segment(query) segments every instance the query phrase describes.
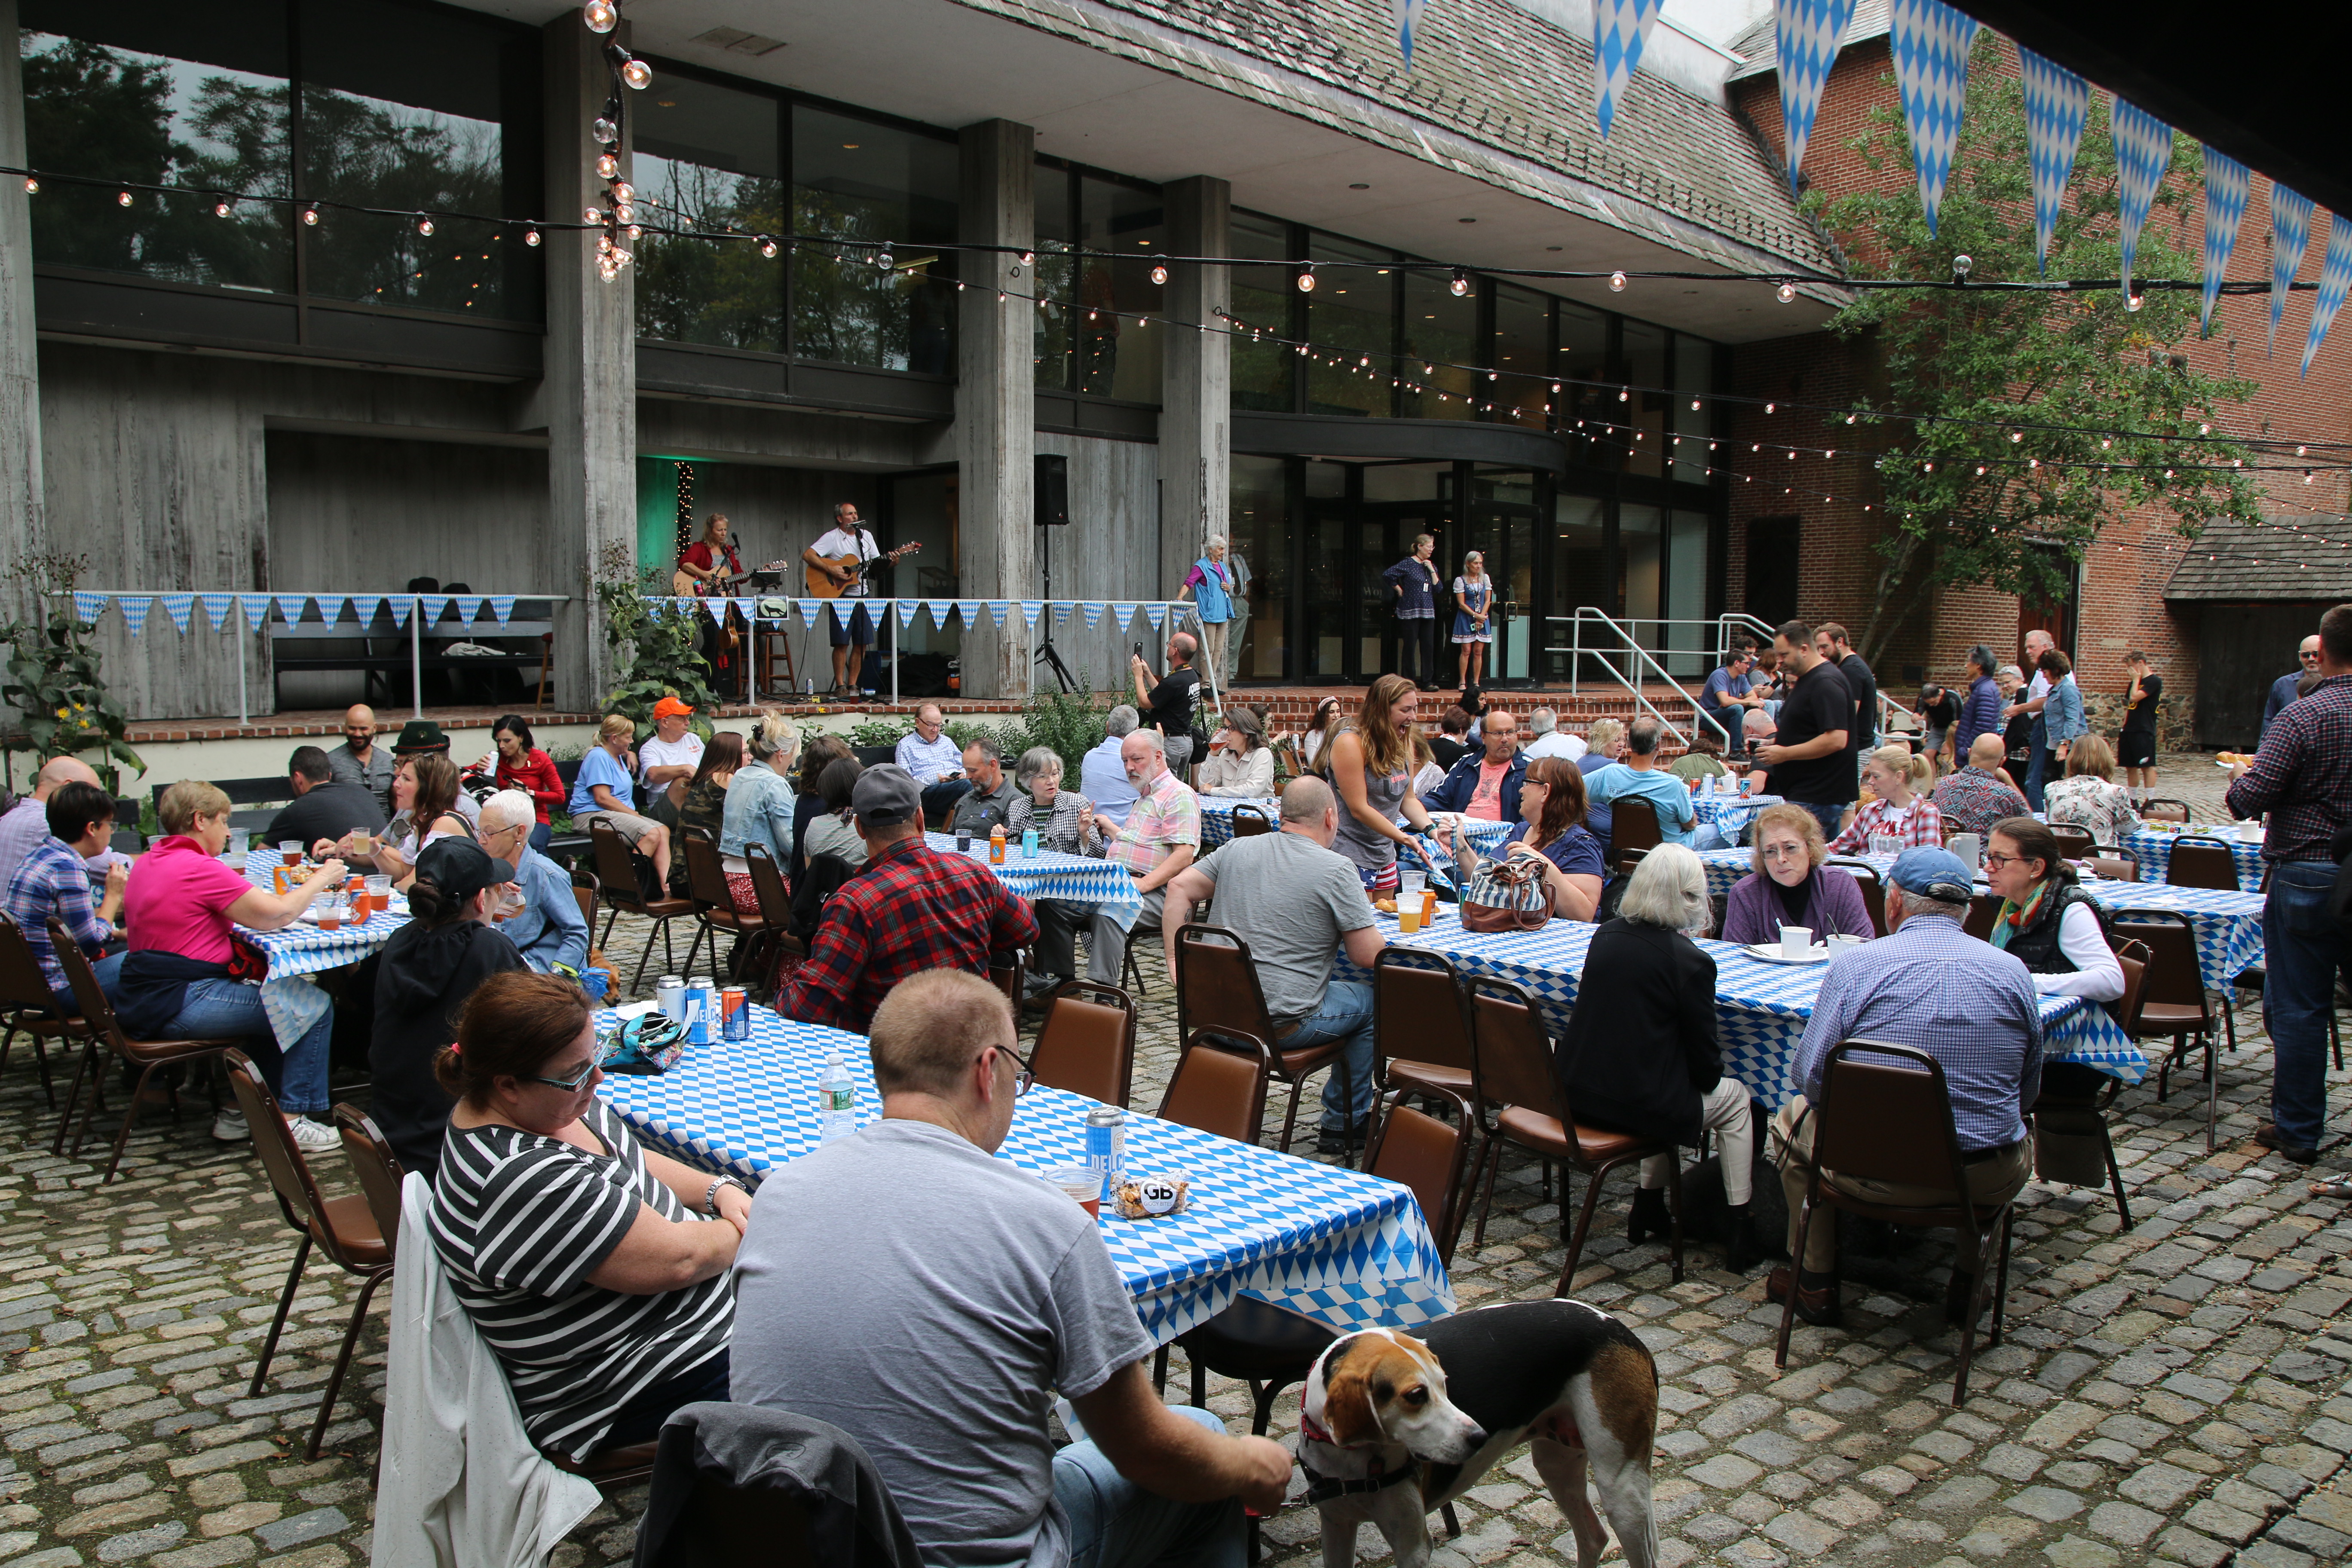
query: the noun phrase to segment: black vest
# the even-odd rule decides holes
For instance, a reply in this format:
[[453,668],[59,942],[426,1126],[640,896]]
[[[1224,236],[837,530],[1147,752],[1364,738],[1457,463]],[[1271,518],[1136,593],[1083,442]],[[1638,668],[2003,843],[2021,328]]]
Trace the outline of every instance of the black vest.
[[2032,924],[2015,932],[2004,950],[2035,973],[2060,973],[2074,972],[2075,967],[2060,948],[2060,934],[2063,910],[2070,905],[2079,903],[2089,906],[2105,933],[2106,927],[2105,913],[2088,893],[2077,885],[2070,884],[2046,897]]

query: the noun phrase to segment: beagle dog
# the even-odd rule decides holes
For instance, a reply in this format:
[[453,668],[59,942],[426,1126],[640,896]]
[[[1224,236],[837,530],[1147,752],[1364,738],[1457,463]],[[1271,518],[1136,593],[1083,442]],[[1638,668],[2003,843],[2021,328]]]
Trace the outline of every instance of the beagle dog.
[[1319,1357],[1304,1387],[1299,1458],[1309,1483],[1307,1497],[1320,1510],[1325,1568],[1350,1568],[1360,1525],[1371,1521],[1389,1542],[1398,1568],[1424,1568],[1431,1548],[1425,1515],[1463,1494],[1522,1440],[1576,1536],[1580,1568],[1594,1568],[1608,1540],[1585,1489],[1588,1463],[1630,1568],[1654,1568],[1657,1547],[1650,1471],[1659,1388],[1651,1352],[1623,1322],[1579,1300],[1550,1300],[1499,1304],[1427,1324],[1420,1338],[1377,1328],[1340,1338]]

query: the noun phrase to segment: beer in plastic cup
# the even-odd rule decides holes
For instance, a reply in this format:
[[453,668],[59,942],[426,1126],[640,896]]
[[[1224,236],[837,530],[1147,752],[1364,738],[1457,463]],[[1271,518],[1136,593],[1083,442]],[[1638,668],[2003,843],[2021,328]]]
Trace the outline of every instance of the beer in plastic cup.
[[1084,1207],[1090,1216],[1098,1217],[1104,1180],[1103,1172],[1085,1164],[1069,1164],[1056,1167],[1047,1173],[1047,1179]]
[[337,931],[343,922],[344,909],[340,895],[331,894],[320,900],[317,910],[318,924],[322,931]]
[[1401,896],[1398,900],[1399,927],[1401,934],[1413,934],[1421,929],[1424,911],[1423,900],[1419,896]]
[[278,847],[283,865],[289,868],[298,866],[303,858],[303,846],[298,841],[280,841]]

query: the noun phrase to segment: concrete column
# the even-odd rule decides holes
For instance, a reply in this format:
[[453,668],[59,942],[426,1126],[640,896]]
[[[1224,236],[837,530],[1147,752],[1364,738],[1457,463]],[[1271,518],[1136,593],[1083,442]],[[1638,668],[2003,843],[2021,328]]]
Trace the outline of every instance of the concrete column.
[[[1019,256],[1034,245],[1034,130],[1010,121],[989,120],[961,131],[961,230],[965,243],[1006,247],[1004,253],[966,252],[961,256],[957,447],[960,467],[960,593],[966,598],[1010,597],[1036,594],[1034,485],[1035,269]],[[984,623],[963,633],[962,691],[965,696],[1023,697],[1028,693],[1030,668],[1016,618],[1002,635]]]
[[[545,578],[575,596],[558,621],[559,702],[576,709],[602,705],[610,669],[593,584],[635,574],[636,416],[633,268],[607,282],[597,274],[595,233],[558,231],[545,235],[547,334],[541,405],[548,422],[552,559],[546,563]],[[613,90],[602,37],[590,32],[569,8],[544,28],[547,167],[545,211],[552,220],[577,219],[586,207],[604,205],[604,185],[593,168],[600,151],[589,129]],[[625,41],[626,25],[609,37]]]
[[[0,176],[0,534],[27,552],[47,549],[37,353],[28,199],[20,178]],[[17,0],[0,0],[0,164],[28,166],[19,41]]]
[[[1160,451],[1161,502],[1160,596],[1171,596],[1211,534],[1230,532],[1230,342],[1223,315],[1231,302],[1229,268],[1173,265],[1166,293],[1168,332],[1164,349]],[[1178,257],[1230,255],[1230,185],[1220,178],[1194,176],[1162,185],[1170,251]]]

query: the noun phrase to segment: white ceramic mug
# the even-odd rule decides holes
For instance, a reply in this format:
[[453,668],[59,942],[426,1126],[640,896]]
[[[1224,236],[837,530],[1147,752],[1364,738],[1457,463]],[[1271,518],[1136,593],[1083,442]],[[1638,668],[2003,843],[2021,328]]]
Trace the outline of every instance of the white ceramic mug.
[[1784,925],[1780,927],[1783,956],[1792,959],[1801,959],[1809,955],[1812,946],[1812,931],[1811,928],[1792,925]]
[[1981,836],[1969,833],[1955,834],[1947,846],[1949,851],[1973,871],[1979,864],[1981,853]]

